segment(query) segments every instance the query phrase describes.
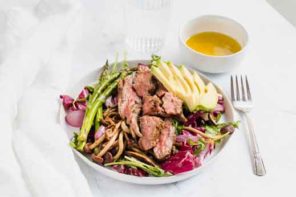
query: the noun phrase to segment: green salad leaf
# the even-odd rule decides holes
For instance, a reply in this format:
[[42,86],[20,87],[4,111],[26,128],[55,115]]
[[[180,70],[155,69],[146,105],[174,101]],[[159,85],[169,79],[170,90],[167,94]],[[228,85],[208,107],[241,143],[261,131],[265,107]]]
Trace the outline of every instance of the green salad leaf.
[[206,145],[204,141],[200,140],[198,141],[198,145],[194,152],[194,153],[197,157],[206,147]]
[[160,167],[156,166],[149,165],[138,160],[132,157],[129,157],[125,156],[124,159],[119,161],[105,164],[105,166],[120,165],[126,165],[126,166],[139,168],[145,171],[151,175],[159,177],[166,176],[171,176],[172,174],[168,172],[166,172],[162,169]]
[[172,123],[176,130],[176,135],[180,135],[182,132],[184,126],[176,119],[173,119]]

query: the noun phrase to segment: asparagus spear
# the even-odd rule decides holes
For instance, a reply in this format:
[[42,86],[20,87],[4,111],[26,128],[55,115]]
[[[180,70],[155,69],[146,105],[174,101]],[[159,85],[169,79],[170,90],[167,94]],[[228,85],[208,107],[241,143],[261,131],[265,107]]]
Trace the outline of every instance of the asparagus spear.
[[100,121],[102,120],[103,116],[103,107],[101,104],[98,108],[96,115],[95,124],[95,129],[97,132],[97,128],[98,129],[100,125]]
[[88,111],[90,107],[91,108],[93,103],[95,102],[97,98],[102,92],[109,84],[120,76],[120,73],[118,72],[114,73],[112,73],[105,77],[101,79],[103,81],[100,81],[98,85],[96,87],[93,94],[91,96],[87,107]]
[[119,81],[120,80],[126,76],[127,72],[125,70],[121,72],[120,77],[119,77],[112,82],[101,94],[98,94],[98,97],[94,102],[87,106],[88,107],[83,121],[82,127],[81,127],[79,135],[72,141],[74,145],[74,146],[77,150],[82,151],[86,143],[88,134],[91,128],[99,108],[103,107],[102,106],[105,102],[107,98],[111,95],[112,91],[116,88]]
[[99,82],[104,80],[107,75],[109,74],[110,66],[108,60],[106,60],[106,62],[104,66],[103,65],[103,70],[99,78]]
[[110,72],[110,66],[107,60],[103,68],[103,70],[98,83],[94,90],[93,94],[90,97],[88,104],[88,108],[90,108],[97,98],[108,85],[113,81],[120,76],[120,72],[117,71],[117,58],[116,60],[112,67],[112,69]]

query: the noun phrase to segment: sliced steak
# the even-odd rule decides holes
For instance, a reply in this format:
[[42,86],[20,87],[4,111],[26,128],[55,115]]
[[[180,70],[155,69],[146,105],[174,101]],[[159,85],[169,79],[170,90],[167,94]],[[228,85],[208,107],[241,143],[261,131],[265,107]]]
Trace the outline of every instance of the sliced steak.
[[138,67],[134,81],[133,87],[135,90],[138,96],[143,97],[146,95],[149,95],[155,91],[156,87],[153,81],[153,77],[149,67],[145,65],[141,65],[141,63]]
[[164,113],[164,109],[162,107],[162,101],[155,95],[153,96],[144,96],[143,103],[143,112],[142,110],[143,115],[162,115]]
[[160,134],[163,124],[163,120],[158,117],[154,116],[142,116],[140,119],[140,124],[141,130],[143,137],[141,137],[139,141],[139,145],[142,150],[146,151],[156,146],[159,140]]
[[183,112],[182,107],[183,102],[179,98],[175,96],[171,93],[169,92],[165,92],[162,98],[163,105],[161,106],[163,107],[166,114],[170,116],[182,116]]
[[136,135],[140,137],[142,136],[140,132],[138,124],[138,120],[137,120],[141,110],[142,105],[142,101],[141,100],[133,89],[132,86],[134,78],[133,75],[128,75],[125,79],[120,81],[118,87],[118,110],[120,115],[122,119],[126,119],[127,124],[129,124],[131,129]]
[[160,137],[159,140],[157,144],[153,149],[155,157],[160,160],[161,160],[170,155],[175,139],[176,138],[175,133],[175,128],[172,124],[171,120],[167,119],[166,119],[163,124],[163,128],[162,126]]

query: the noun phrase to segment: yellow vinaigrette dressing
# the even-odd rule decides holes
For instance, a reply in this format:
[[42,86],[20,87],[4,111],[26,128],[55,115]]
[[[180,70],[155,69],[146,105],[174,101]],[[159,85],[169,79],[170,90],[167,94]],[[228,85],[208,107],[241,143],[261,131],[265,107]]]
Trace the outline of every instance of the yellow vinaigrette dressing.
[[221,33],[213,32],[203,32],[194,35],[189,38],[186,42],[187,46],[198,52],[208,55],[217,56],[221,56],[230,55],[235,53],[241,50],[241,47],[239,43],[234,39],[227,35]]

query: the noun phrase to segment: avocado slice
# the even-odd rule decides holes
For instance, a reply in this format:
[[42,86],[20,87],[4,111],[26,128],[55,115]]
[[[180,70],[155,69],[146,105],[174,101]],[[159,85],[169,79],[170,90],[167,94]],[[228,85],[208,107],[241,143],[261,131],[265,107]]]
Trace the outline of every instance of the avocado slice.
[[200,93],[194,81],[194,79],[192,73],[183,65],[182,64],[179,68],[180,72],[182,73],[183,77],[190,87],[191,89],[191,98],[189,98],[188,103],[189,103],[193,106],[192,108],[188,106],[188,109],[189,107],[190,111],[194,111],[194,110],[199,103],[200,97]]
[[158,64],[158,66],[160,70],[166,77],[166,78],[171,79],[173,78],[173,74],[166,63],[162,61]]
[[189,86],[183,77],[180,71],[172,62],[168,62],[167,64],[174,76],[176,81],[178,81],[183,88],[183,89],[186,93],[190,93],[191,91],[190,87]]
[[151,68],[152,75],[153,74],[168,90],[169,91],[173,93],[175,92],[175,88],[171,81],[169,80],[168,79],[162,72],[159,67],[153,66]]
[[213,110],[216,106],[218,101],[218,95],[216,89],[212,83],[210,83],[205,87],[205,91],[207,91],[202,95],[201,96],[199,104],[197,107],[197,109],[206,110],[204,111],[209,111]]
[[199,93],[199,92],[194,82],[193,77],[189,70],[183,65],[182,65],[179,67],[179,71],[180,69],[182,76],[183,74],[183,77],[186,81],[190,87],[192,91],[194,94]]
[[197,73],[197,72],[194,71],[193,74],[193,76],[195,84],[198,88],[200,93],[204,93],[205,91],[205,86],[204,82]]

